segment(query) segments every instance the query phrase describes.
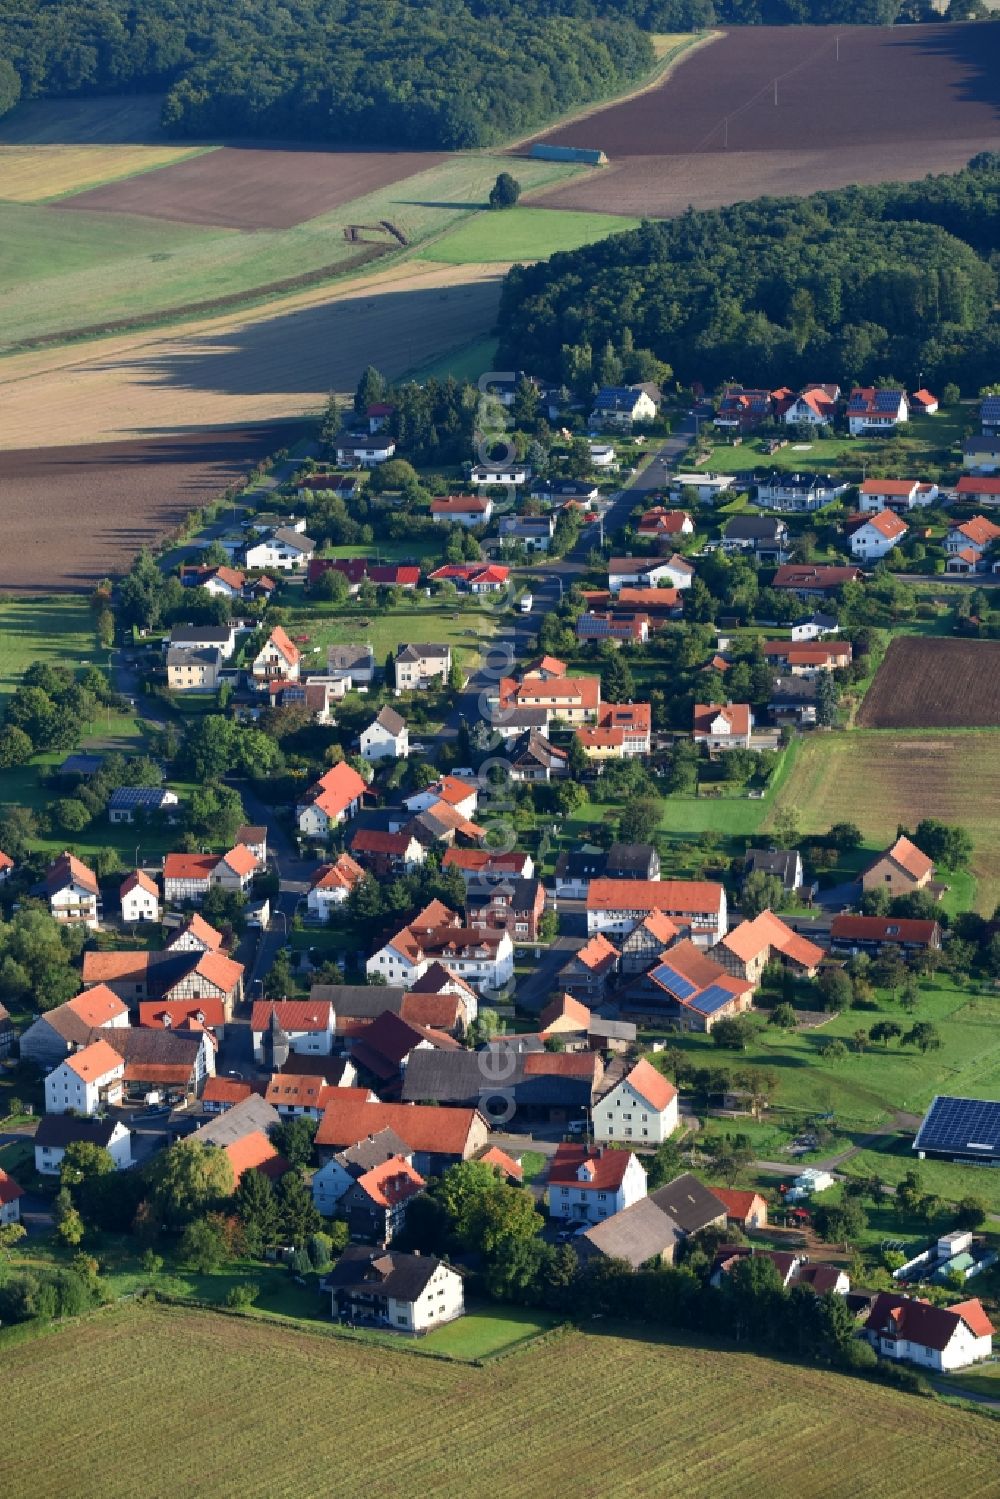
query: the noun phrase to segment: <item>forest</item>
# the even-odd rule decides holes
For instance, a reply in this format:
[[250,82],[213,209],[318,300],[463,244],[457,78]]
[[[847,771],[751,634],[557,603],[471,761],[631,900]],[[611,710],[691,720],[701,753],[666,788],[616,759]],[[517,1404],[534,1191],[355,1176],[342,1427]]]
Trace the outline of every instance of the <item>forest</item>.
[[515,267],[506,279],[499,318],[502,334],[501,361],[566,383],[584,395],[618,365],[622,347],[642,347],[669,364],[682,382],[701,381],[707,388],[735,378],[749,385],[799,385],[809,380],[838,379],[842,384],[886,375],[912,382],[920,371],[928,382],[954,381],[973,390],[993,380],[1000,357],[1000,324],[996,312],[995,228],[1000,184],[1000,155],[984,152],[959,173],[912,183],[847,189],[799,199],[765,200],[712,211],[690,211],[671,221],[652,223],[527,268]]
[[[140,8],[128,0],[100,0],[94,5],[63,0],[0,0],[0,56],[14,64],[24,98],[167,89],[162,122],[173,136],[216,135],[458,149],[502,141],[582,103],[620,92],[653,66],[652,44],[632,20],[616,14],[613,7],[584,27],[564,12],[575,7],[543,0],[498,9],[472,0],[298,0],[290,6],[275,0],[249,0],[235,7],[216,0],[150,0]],[[0,81],[0,110],[13,92]]]

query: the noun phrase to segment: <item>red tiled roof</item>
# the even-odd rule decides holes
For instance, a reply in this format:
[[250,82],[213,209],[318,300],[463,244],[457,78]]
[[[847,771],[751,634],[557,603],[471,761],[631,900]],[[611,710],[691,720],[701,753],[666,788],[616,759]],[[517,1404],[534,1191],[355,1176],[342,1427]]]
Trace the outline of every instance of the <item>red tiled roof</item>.
[[315,804],[329,816],[337,816],[344,812],[352,802],[362,797],[367,788],[367,784],[359,773],[345,762],[341,762],[324,774],[316,784]]
[[165,879],[209,881],[212,873],[220,860],[214,855],[171,853],[164,856],[163,871]]
[[566,1019],[582,1031],[588,1030],[592,1014],[588,1007],[567,993],[563,993],[552,1000],[539,1014],[539,1029],[543,1034],[559,1019]]
[[395,1156],[366,1172],[357,1179],[357,1184],[379,1207],[390,1207],[407,1200],[421,1191],[427,1185],[424,1179],[403,1156]]
[[620,955],[618,949],[602,934],[597,934],[592,937],[572,956],[588,970],[595,971],[614,962]]
[[848,582],[857,581],[861,576],[861,570],[854,566],[832,566],[786,564],[777,569],[772,585],[777,588],[804,589],[832,589]]
[[932,874],[934,869],[933,861],[905,836],[901,835],[883,857],[888,857],[916,880],[922,879]]
[[24,1195],[24,1189],[0,1167],[0,1206],[6,1206]]
[[133,890],[139,888],[158,898],[158,887],[151,877],[142,870],[136,870],[127,876],[120,886],[120,897],[123,898]]
[[[311,883],[311,889],[351,889],[364,875],[364,870],[347,853],[341,853],[333,863],[325,864],[318,869]],[[351,845],[357,847],[355,840]]]
[[[565,1185],[584,1190],[617,1190],[621,1185],[627,1168],[632,1158],[631,1151],[611,1150],[601,1147],[594,1149],[584,1145],[572,1144],[560,1144],[552,1160],[549,1176],[549,1185]],[[582,1179],[578,1178],[578,1171],[586,1164],[589,1173]]]
[[895,540],[906,534],[909,528],[905,522],[894,512],[886,509],[868,518],[866,524],[874,529],[887,540]]
[[432,499],[430,509],[432,515],[485,514],[490,502],[479,497],[473,496],[448,496]]
[[975,477],[966,475],[960,478],[956,487],[956,493],[960,496],[968,494],[973,496],[980,495],[1000,496],[1000,477]]
[[719,704],[702,704],[696,703],[693,708],[693,734],[698,735],[709,735],[713,733],[712,725],[716,718],[721,716],[727,723],[732,734],[738,736],[745,736],[750,733],[750,705],[745,703]]
[[254,1091],[250,1084],[241,1080],[212,1076],[205,1083],[201,1096],[202,1102],[236,1104],[251,1096]]
[[954,527],[952,534],[960,534],[980,548],[988,546],[1000,537],[1000,527],[986,517],[978,515],[965,522]]
[[152,1083],[170,1085],[185,1086],[191,1081],[192,1067],[185,1063],[130,1062],[125,1064],[124,1077],[126,1082]]
[[722,939],[722,944],[744,963],[752,962],[767,949],[775,949],[807,969],[816,968],[823,959],[823,949],[797,934],[768,909],[752,920],[743,921]]
[[[225,1004],[222,998],[205,998],[201,999],[184,999],[165,1002],[159,1001],[147,1001],[139,1003],[139,1023],[141,1027],[176,1028],[192,1017],[203,1016],[203,1023],[207,1028],[223,1027],[225,1023]],[[170,1022],[169,1027],[164,1023],[167,1018]]]
[[127,1008],[118,996],[103,983],[97,983],[93,988],[89,988],[79,995],[66,1002],[66,1007],[82,1021],[93,1028],[98,1028],[127,1013]]
[[14,860],[7,854],[0,849],[0,870],[5,869],[10,869],[14,867]]
[[265,1093],[265,1101],[275,1107],[280,1105],[318,1108],[326,1085],[323,1077],[316,1075],[309,1075],[280,1072],[272,1075]]
[[849,940],[873,940],[911,942],[930,944],[938,924],[932,920],[926,920],[840,914],[834,917],[831,924],[831,937]]
[[615,910],[660,911],[668,914],[703,913],[717,915],[721,908],[722,886],[716,882],[702,881],[669,881],[625,880],[601,878],[590,881],[587,898],[587,910]]
[[[387,1127],[393,1129],[414,1151],[461,1156],[465,1153],[474,1121],[480,1116],[476,1109],[403,1104],[368,1103],[350,1098],[333,1098],[327,1105],[316,1136],[316,1145],[340,1148],[352,1145]],[[339,1089],[344,1093],[358,1090]]]
[[332,1007],[329,1001],[315,1000],[264,1000],[254,1002],[251,1019],[251,1031],[259,1033],[266,1031],[270,1024],[272,1012],[277,1012],[278,1023],[286,1033],[320,1033],[332,1030]]
[[551,1076],[597,1080],[602,1064],[597,1052],[552,1052],[551,1051],[529,1052],[523,1056],[523,1073],[524,1077],[539,1076]]
[[267,643],[274,646],[290,666],[297,664],[301,659],[301,653],[281,626],[275,626],[272,630]]
[[460,998],[452,993],[424,994],[411,992],[403,995],[399,1011],[400,1017],[411,1025],[445,1031],[453,1029],[464,1012]]
[[271,1168],[265,1174],[270,1174],[280,1161],[287,1169],[287,1163],[283,1162],[276,1149],[263,1131],[254,1131],[234,1141],[223,1147],[233,1169],[234,1179],[234,1187],[238,1185],[246,1170]]
[[258,867],[258,860],[251,850],[244,845],[238,843],[224,855],[222,860],[233,872],[242,877],[253,873]]
[[51,865],[46,876],[46,888],[50,894],[63,888],[73,882],[93,894],[97,894],[99,889],[96,874],[72,854],[64,852]]
[[675,1086],[646,1059],[641,1058],[623,1080],[631,1085],[651,1106],[658,1113],[662,1112],[678,1094]]
[[65,1058],[66,1064],[84,1082],[93,1082],[111,1072],[122,1067],[122,1058],[107,1041],[97,1040]]
[[726,1206],[728,1216],[744,1222],[758,1203],[764,1203],[764,1199],[756,1191],[724,1188],[713,1186],[712,1191]]
[[943,1351],[951,1340],[960,1322],[965,1322],[975,1336],[991,1336],[994,1330],[978,1300],[970,1300],[949,1308],[938,1307],[919,1299],[906,1297],[893,1292],[880,1292],[876,1299],[866,1323],[866,1329],[884,1336],[901,1338],[921,1346]]
[[523,1165],[497,1146],[492,1146],[478,1157],[479,1162],[492,1166],[514,1182],[519,1184],[523,1182]]
[[207,950],[214,951],[221,949],[223,942],[222,935],[213,927],[198,913],[194,913],[171,937],[166,944],[168,948],[173,946],[182,935],[189,934],[204,946]]
[[223,994],[228,995],[236,989],[243,976],[243,965],[220,952],[205,952],[200,957],[194,970],[199,975],[218,988]]

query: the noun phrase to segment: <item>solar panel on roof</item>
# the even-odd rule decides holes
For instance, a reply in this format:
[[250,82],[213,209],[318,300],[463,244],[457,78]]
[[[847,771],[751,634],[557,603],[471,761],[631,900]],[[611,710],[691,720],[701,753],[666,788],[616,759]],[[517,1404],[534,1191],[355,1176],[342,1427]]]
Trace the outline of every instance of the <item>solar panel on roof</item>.
[[892,390],[878,390],[875,396],[875,406],[876,410],[888,411],[894,411],[898,408],[899,402],[899,392]]
[[704,1014],[712,1014],[734,999],[733,993],[718,984],[712,984],[689,1000],[690,1007]]
[[940,1096],[934,1100],[919,1130],[915,1144],[919,1148],[945,1151],[972,1152],[983,1156],[1000,1153],[1000,1102]]
[[652,978],[676,998],[683,1001],[696,992],[697,986],[674,970],[669,964],[661,964],[653,973]]

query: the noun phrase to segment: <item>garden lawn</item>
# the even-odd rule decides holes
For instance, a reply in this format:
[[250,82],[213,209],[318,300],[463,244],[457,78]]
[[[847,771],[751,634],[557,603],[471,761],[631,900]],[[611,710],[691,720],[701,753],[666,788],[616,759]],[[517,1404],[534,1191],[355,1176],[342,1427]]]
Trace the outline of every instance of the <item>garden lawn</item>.
[[[954,1093],[1000,1099],[1000,1000],[970,993],[942,981],[921,980],[919,1004],[911,1016],[881,995],[877,1009],[848,1010],[814,1029],[785,1032],[759,1019],[755,1038],[742,1054],[718,1048],[707,1035],[687,1034],[671,1036],[671,1044],[686,1053],[694,1052],[700,1063],[754,1065],[774,1071],[779,1081],[774,1103],[791,1114],[834,1113],[837,1127],[864,1135],[866,1129],[884,1122],[894,1110],[923,1114],[936,1093]],[[860,1055],[852,1050],[842,1061],[824,1060],[819,1049],[834,1037],[848,1043],[859,1028],[867,1030],[880,1019],[892,1020],[907,1031],[918,1019],[934,1023],[942,1040],[941,1049],[922,1053],[912,1046],[871,1046]]]
[[290,621],[286,627],[293,639],[301,635],[310,637],[300,646],[311,670],[316,659],[325,667],[326,652],[330,645],[365,641],[371,645],[378,665],[382,665],[388,653],[407,643],[450,643],[454,654],[466,669],[474,668],[479,655],[478,641],[488,639],[493,632],[494,618],[492,611],[466,596],[458,596],[454,600],[428,599],[422,594],[415,594],[393,609],[365,611],[358,606],[312,601],[308,606],[290,608]]
[[20,683],[25,669],[37,660],[78,669],[84,660],[101,660],[94,628],[94,615],[86,599],[78,595],[58,595],[48,598],[0,597],[0,707]]
[[498,1353],[530,1340],[551,1329],[559,1321],[555,1316],[531,1309],[512,1307],[498,1308],[488,1305],[467,1313],[461,1318],[437,1328],[422,1339],[420,1347],[441,1354],[448,1354],[456,1358],[474,1360]]
[[452,264],[540,260],[560,251],[569,251],[605,238],[612,234],[639,227],[639,220],[603,214],[520,206],[476,215],[435,241],[421,252],[420,258]]
[[480,339],[462,345],[450,354],[443,355],[409,372],[405,378],[420,382],[426,382],[432,378],[441,379],[453,378],[459,381],[477,382],[482,374],[495,368],[499,340],[494,337]]
[[912,1134],[902,1132],[885,1136],[877,1145],[858,1152],[843,1163],[838,1169],[851,1176],[877,1176],[890,1185],[896,1185],[909,1170],[917,1170],[924,1191],[955,1203],[968,1195],[980,1199],[991,1214],[1000,1214],[1000,1172],[973,1166],[960,1166],[947,1161],[919,1160],[912,1150]]
[[892,439],[839,437],[808,439],[801,444],[791,437],[787,445],[771,454],[764,452],[764,438],[750,436],[738,445],[723,442],[713,445],[710,458],[698,468],[703,472],[732,473],[758,468],[773,468],[781,470],[830,472],[852,482],[861,482],[864,465],[870,473],[882,464],[887,440],[896,448],[902,443],[912,463],[912,478],[926,478],[931,469],[955,467],[953,449],[966,434],[968,413],[961,409],[941,412],[935,417],[916,417],[909,425],[905,437]]
[[[95,1315],[4,1348],[5,1416],[11,1432],[31,1432],[31,1441],[11,1441],[4,1465],[4,1499],[131,1499],[138,1494],[184,1493],[196,1499],[300,1499],[303,1495],[363,1493],[373,1499],[425,1494],[436,1499],[547,1499],[572,1492],[584,1499],[684,1492],[688,1499],[714,1499],[721,1487],[750,1494],[763,1480],[772,1499],[845,1499],[844,1441],[849,1441],[855,1493],[901,1496],[930,1493],[985,1499],[996,1491],[995,1427],[975,1414],[832,1372],[765,1359],[726,1344],[695,1348],[682,1339],[649,1339],[639,1327],[557,1335],[485,1369],[412,1355],[404,1343],[392,1348],[195,1310],[137,1305]],[[212,1386],[193,1441],[177,1438],[191,1427],[192,1390],[203,1386],[208,1370]],[[234,1461],[233,1431],[239,1431],[238,1460]],[[808,1443],[788,1439],[805,1431]]]

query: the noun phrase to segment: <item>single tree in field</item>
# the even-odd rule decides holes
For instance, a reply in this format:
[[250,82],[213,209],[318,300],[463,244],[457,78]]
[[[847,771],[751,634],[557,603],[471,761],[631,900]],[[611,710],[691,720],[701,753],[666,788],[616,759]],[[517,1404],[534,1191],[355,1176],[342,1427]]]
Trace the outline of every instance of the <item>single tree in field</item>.
[[500,172],[489,195],[489,209],[503,209],[513,207],[518,201],[521,190],[520,184],[509,172]]

